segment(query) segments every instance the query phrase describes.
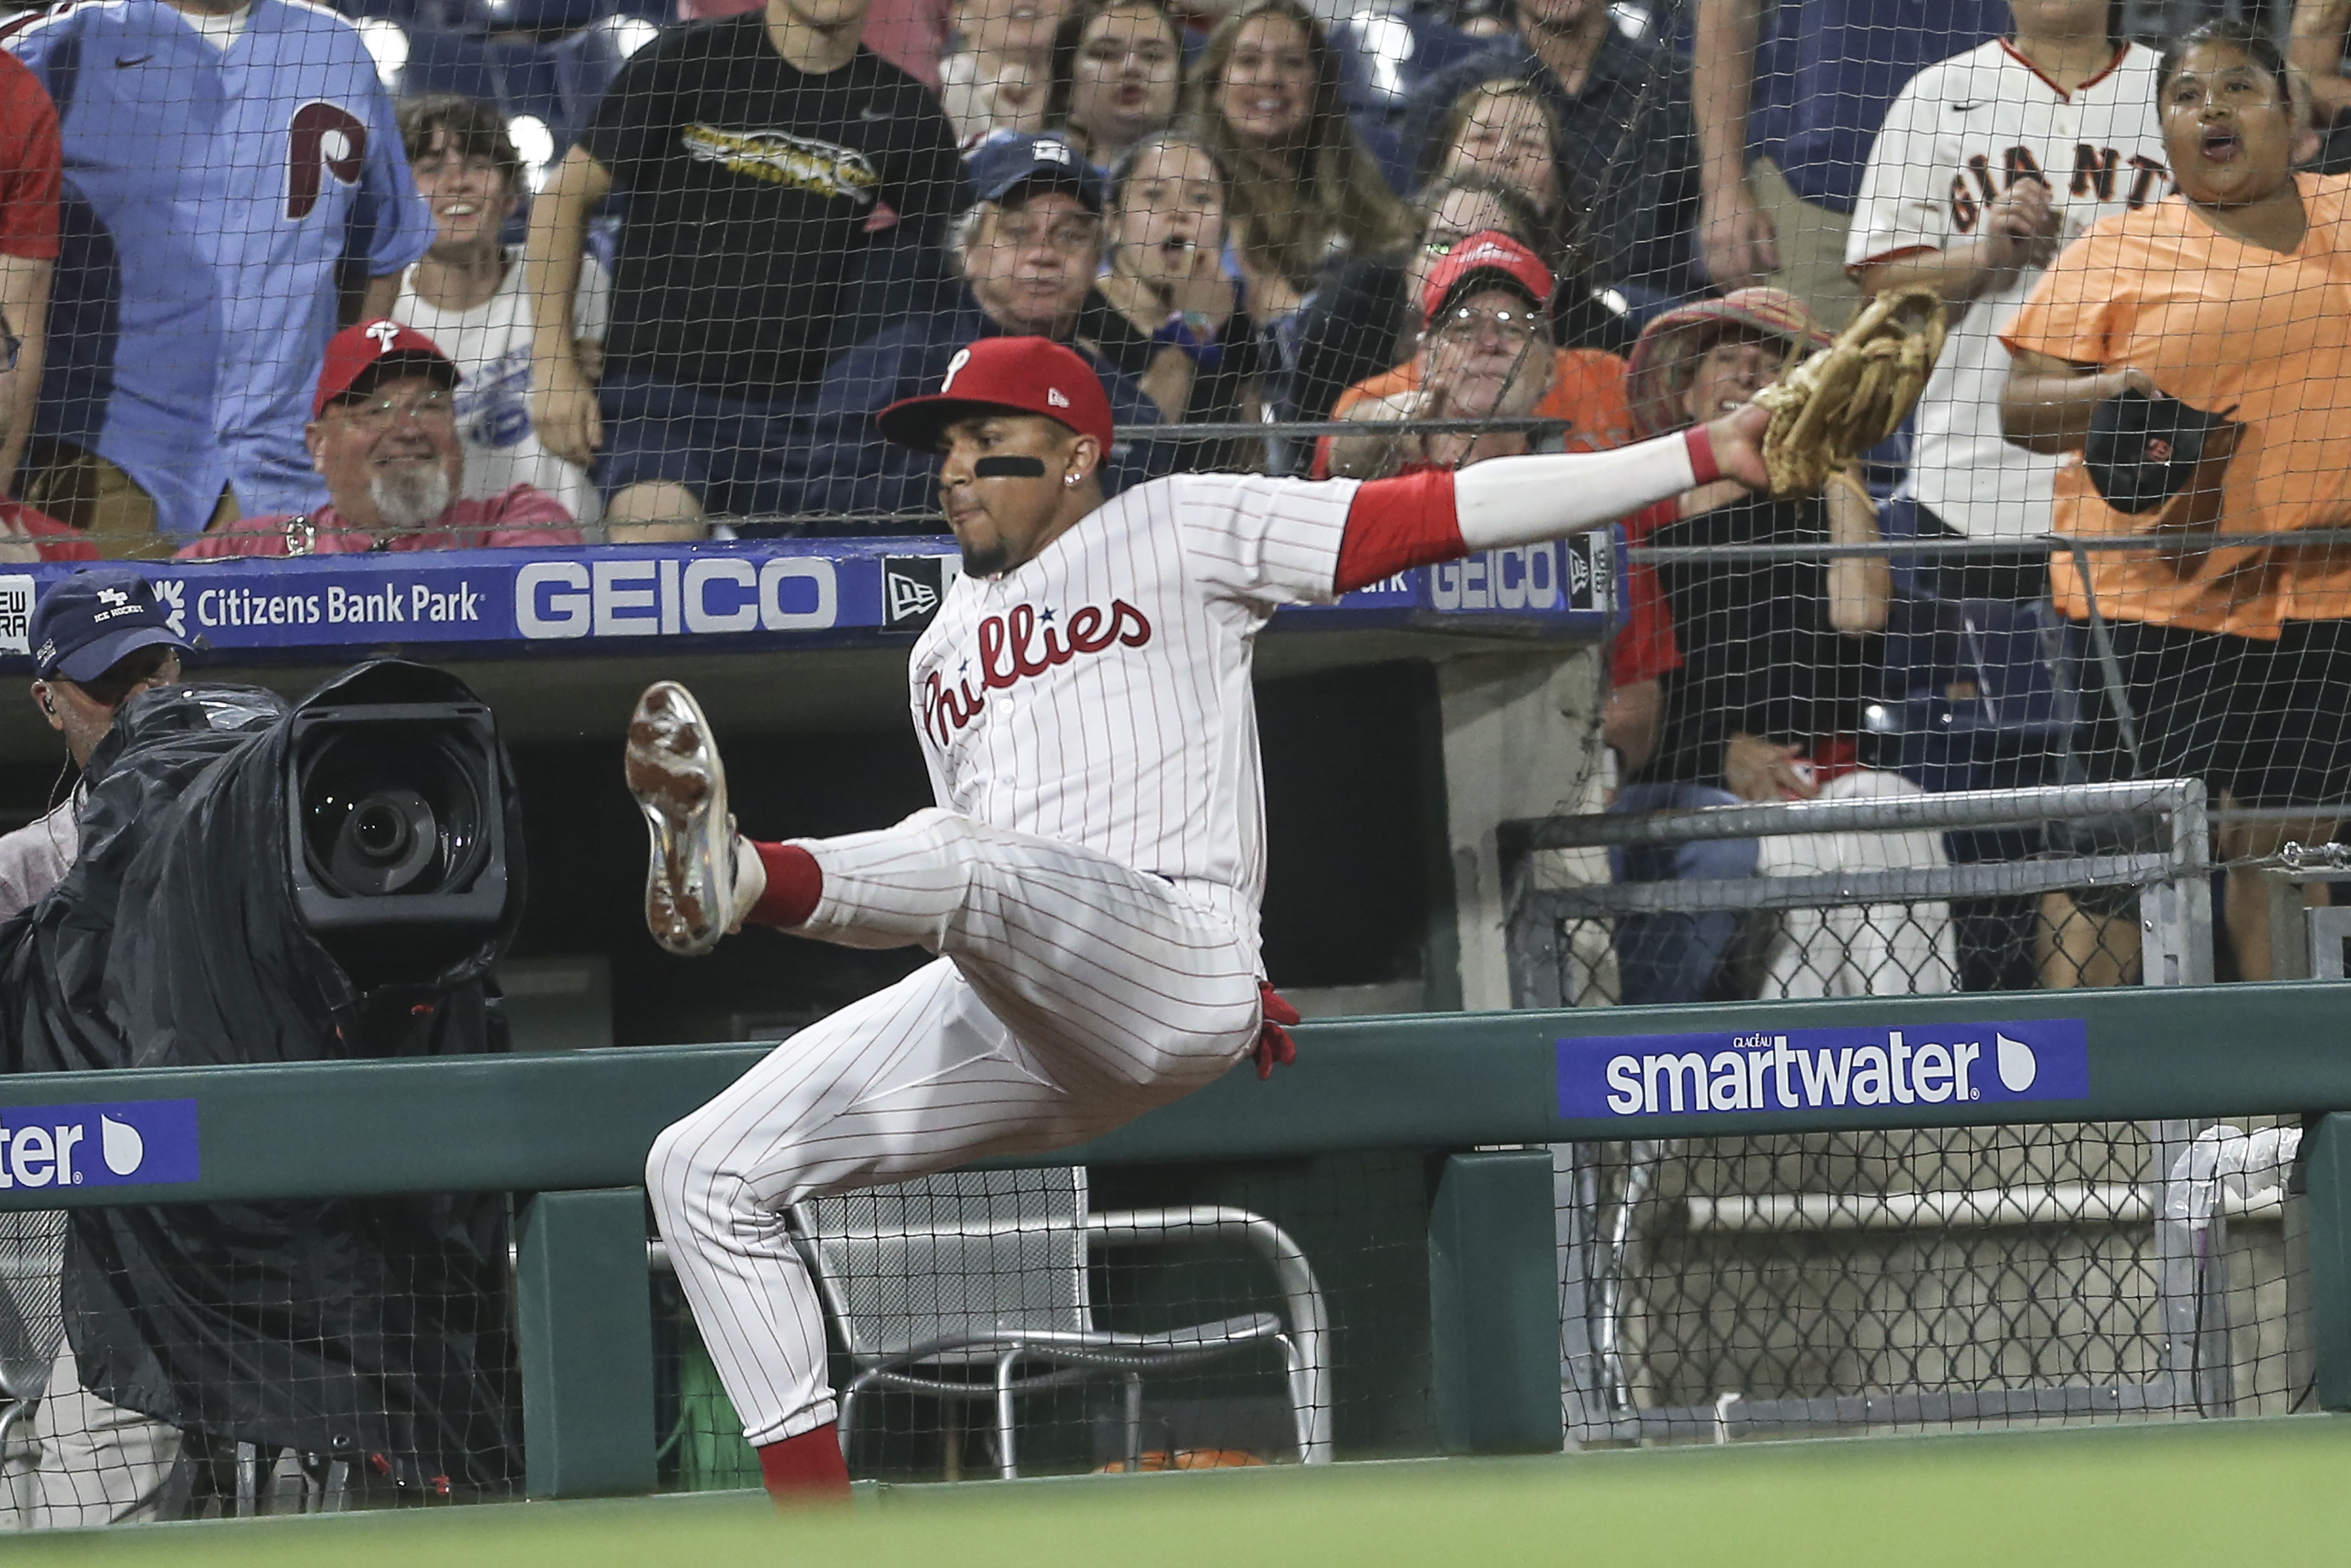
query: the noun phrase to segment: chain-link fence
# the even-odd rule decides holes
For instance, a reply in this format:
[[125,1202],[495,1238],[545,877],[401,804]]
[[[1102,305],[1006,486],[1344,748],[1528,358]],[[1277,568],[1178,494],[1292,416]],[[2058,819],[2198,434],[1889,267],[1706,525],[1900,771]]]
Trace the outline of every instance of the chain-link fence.
[[[2304,1269],[2291,1257],[2288,1191],[2300,1130],[2253,1124],[2095,1124],[1562,1145],[1554,1152],[1569,1428],[1579,1439],[1722,1438],[1764,1432],[1920,1428],[2294,1409],[2307,1395],[2308,1364],[2287,1312]],[[1908,995],[1957,989],[1949,928],[1954,900],[2085,888],[2118,890],[2138,929],[2147,985],[2210,980],[2209,865],[2201,786],[2178,782],[1731,807],[1676,814],[1552,819],[1512,825],[1514,977],[1522,1004],[1586,1006],[1677,980],[1724,999]],[[1813,844],[1749,877],[1559,885],[1559,853],[1673,847],[1789,838]],[[2109,854],[2051,852],[2007,862],[1949,863],[1941,834],[2096,823]]]

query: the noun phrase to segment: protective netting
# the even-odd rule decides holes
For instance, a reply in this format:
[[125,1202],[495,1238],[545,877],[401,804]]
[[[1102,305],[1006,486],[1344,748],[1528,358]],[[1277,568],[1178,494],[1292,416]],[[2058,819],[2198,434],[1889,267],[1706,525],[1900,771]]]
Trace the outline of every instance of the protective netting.
[[[296,1224],[314,1251],[307,1286],[287,1284],[279,1259],[207,1251],[196,1239],[218,1221],[254,1223],[256,1208],[126,1210],[136,1221],[172,1228],[191,1244],[162,1269],[113,1253],[100,1211],[7,1213],[0,1226],[0,1530],[32,1530],[496,1500],[520,1495],[521,1408],[505,1246],[505,1197],[368,1199],[276,1208],[268,1225]],[[339,1270],[370,1284],[340,1291],[330,1277]],[[247,1232],[268,1248],[266,1228]]]
[[1698,1439],[2280,1413],[2308,1407],[2307,1264],[2293,1167],[2301,1131],[2254,1119],[2234,1123],[2064,1125],[1577,1145],[1558,1157],[1571,1425],[1584,1439]]

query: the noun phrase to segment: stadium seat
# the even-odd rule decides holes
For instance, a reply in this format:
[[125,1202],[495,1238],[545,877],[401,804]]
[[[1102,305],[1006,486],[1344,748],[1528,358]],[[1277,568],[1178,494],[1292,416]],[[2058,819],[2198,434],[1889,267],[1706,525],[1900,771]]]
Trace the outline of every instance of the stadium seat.
[[64,1338],[59,1279],[66,1242],[65,1215],[49,1211],[0,1214],[0,1451],[22,1446],[14,1430],[45,1393],[54,1358]]
[[557,69],[551,50],[538,45],[489,38],[472,32],[418,28],[410,33],[410,56],[402,78],[402,96],[452,93],[497,103],[510,116],[531,113],[551,126],[561,118]]
[[631,56],[657,35],[658,26],[636,16],[615,12],[549,47],[561,119],[557,125],[559,141],[567,144],[589,118],[610,84]]
[[[999,1474],[1018,1478],[1015,1404],[1020,1395],[1111,1375],[1125,1385],[1125,1458],[1130,1473],[1140,1466],[1143,1375],[1271,1345],[1283,1356],[1301,1462],[1329,1459],[1329,1413],[1323,1300],[1302,1254],[1271,1222],[1243,1210],[1203,1207],[1088,1215],[1086,1171],[1062,1166],[1047,1170],[957,1173],[792,1205],[790,1215],[854,1372],[839,1393],[839,1429],[845,1448],[852,1438],[857,1402],[865,1392],[893,1389],[949,1401],[993,1401]],[[1260,1312],[1160,1333],[1123,1333],[1098,1327],[1091,1297],[1089,1247],[1208,1241],[1223,1234],[1249,1241],[1271,1263],[1288,1302],[1287,1316]]]
[[1405,191],[1412,178],[1397,132],[1406,99],[1424,80],[1467,56],[1495,46],[1496,39],[1471,36],[1419,9],[1364,9],[1331,26],[1330,41],[1340,63],[1343,98],[1352,122],[1375,157],[1393,188]]
[[462,0],[460,25],[469,30],[491,34],[525,34],[549,37],[570,34],[589,26],[603,14],[603,0]]
[[1932,791],[1992,787],[1992,769],[2023,753],[2064,751],[2077,724],[2076,689],[2064,656],[2062,618],[2046,603],[2001,600],[1945,600],[1897,594],[1892,603],[1885,640],[1886,695],[1865,707],[1865,725],[1876,742],[1877,760]]

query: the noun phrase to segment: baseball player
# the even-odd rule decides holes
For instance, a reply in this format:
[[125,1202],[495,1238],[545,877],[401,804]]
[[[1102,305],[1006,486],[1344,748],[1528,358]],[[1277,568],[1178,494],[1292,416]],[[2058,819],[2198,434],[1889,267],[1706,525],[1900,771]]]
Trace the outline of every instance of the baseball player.
[[715,1101],[662,1133],[647,1164],[652,1201],[697,1322],[778,1500],[846,1494],[819,1298],[786,1233],[784,1206],[805,1197],[909,1178],[987,1155],[1037,1152],[1089,1139],[1211,1082],[1255,1050],[1261,1075],[1288,1056],[1290,1011],[1264,984],[1259,956],[1263,799],[1250,676],[1254,637],[1280,604],[1323,601],[1419,564],[1566,535],[1721,476],[1761,486],[1764,411],[1749,406],[1709,425],[1610,453],[1503,457],[1467,469],[1360,484],[1200,474],[1154,481],[1104,502],[1098,478],[1113,427],[1102,385],[1071,350],[1039,338],[995,338],[957,353],[936,393],[894,402],[877,420],[886,439],[944,455],[939,494],[965,566],[912,654],[909,701],[939,804],[881,831],[776,844],[737,836],[713,735],[689,694],[670,682],[648,689],[629,729],[626,774],[653,829],[646,915],[657,941],[681,955],[703,952],[746,921],[854,947],[925,946],[937,961],[796,1035]]
[[[1921,70],[1897,95],[1873,147],[1848,244],[1847,268],[1869,293],[1921,283],[1968,307],[1939,359],[1917,409],[1912,468],[1902,497],[1918,507],[1920,534],[2011,538],[2022,546],[2049,529],[2056,459],[2007,444],[2000,430],[1998,402],[2010,359],[1999,338],[2056,252],[2100,218],[2160,200],[2171,189],[2155,109],[2157,54],[2108,35],[2108,0],[2018,0],[2014,36],[1992,40]],[[2045,547],[2036,552],[2034,592],[2045,591]]]

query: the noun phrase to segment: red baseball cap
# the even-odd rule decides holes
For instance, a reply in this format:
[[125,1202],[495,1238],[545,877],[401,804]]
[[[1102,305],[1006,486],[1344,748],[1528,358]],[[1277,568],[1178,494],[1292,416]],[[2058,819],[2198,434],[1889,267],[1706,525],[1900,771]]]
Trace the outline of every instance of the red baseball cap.
[[1459,297],[1489,277],[1520,290],[1537,307],[1547,307],[1557,286],[1552,274],[1528,246],[1501,231],[1485,230],[1466,236],[1431,268],[1423,286],[1423,319],[1425,327],[1443,312]]
[[339,330],[327,345],[313,402],[314,420],[329,403],[345,395],[370,390],[383,371],[398,369],[429,375],[454,389],[463,374],[430,338],[413,329],[389,319],[376,319]]
[[1113,438],[1112,411],[1100,378],[1085,360],[1070,348],[1039,336],[984,338],[956,352],[935,393],[900,400],[879,412],[876,422],[883,437],[896,444],[924,451],[938,451],[945,425],[989,409],[1036,414],[1054,420],[1076,433],[1094,436],[1107,454]]

